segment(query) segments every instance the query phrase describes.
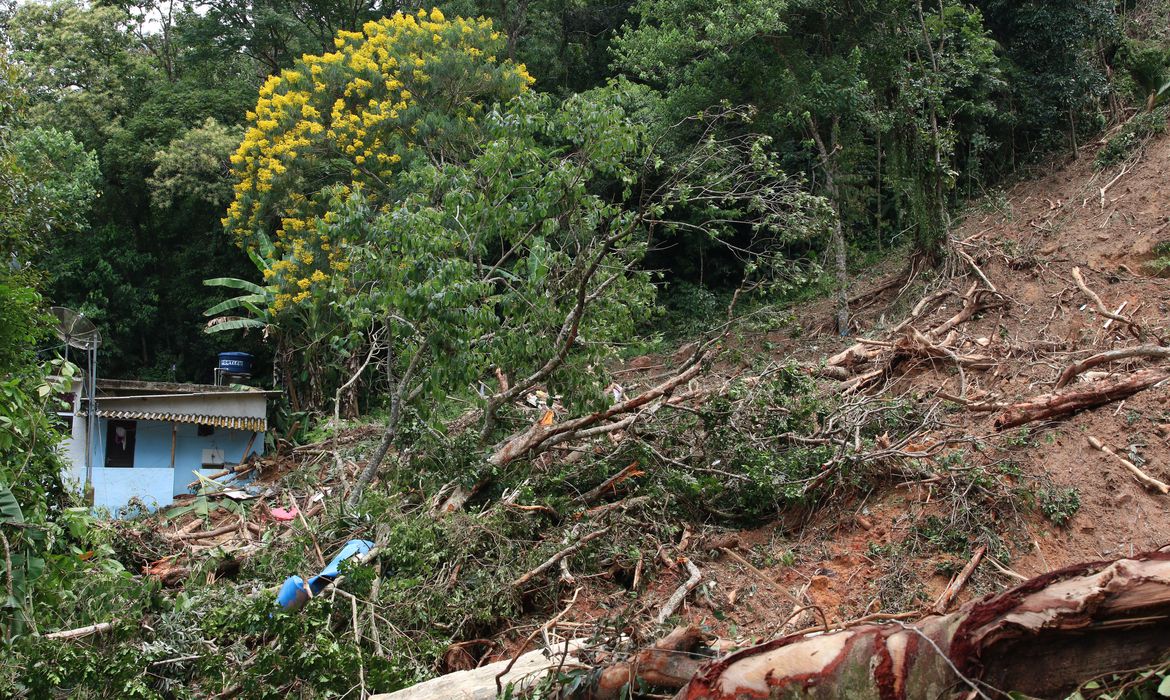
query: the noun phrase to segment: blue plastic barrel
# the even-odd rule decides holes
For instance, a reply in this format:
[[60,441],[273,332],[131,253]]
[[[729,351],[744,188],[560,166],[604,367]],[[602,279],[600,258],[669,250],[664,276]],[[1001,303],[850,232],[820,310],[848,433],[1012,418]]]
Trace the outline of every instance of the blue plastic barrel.
[[218,367],[220,371],[225,373],[246,375],[252,373],[253,357],[251,354],[242,352],[224,352],[218,354]]

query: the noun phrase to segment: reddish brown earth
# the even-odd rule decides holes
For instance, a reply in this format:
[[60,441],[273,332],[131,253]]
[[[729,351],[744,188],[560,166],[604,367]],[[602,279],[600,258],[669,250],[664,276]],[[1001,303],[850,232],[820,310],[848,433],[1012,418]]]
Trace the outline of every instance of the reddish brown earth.
[[[943,428],[928,436],[933,442],[977,438],[981,449],[957,445],[891,479],[863,501],[853,496],[827,503],[811,515],[737,534],[736,554],[754,564],[755,572],[721,550],[703,549],[704,533],[696,533],[686,553],[700,566],[707,587],[692,594],[680,611],[684,619],[741,643],[817,625],[839,623],[877,612],[892,613],[929,607],[967,558],[936,548],[910,545],[930,515],[973,548],[994,533],[998,540],[957,601],[1012,586],[1014,573],[1028,578],[1077,562],[1098,560],[1152,550],[1170,543],[1170,498],[1144,489],[1113,458],[1090,448],[1086,437],[1093,435],[1122,455],[1137,456],[1149,475],[1170,482],[1170,387],[1161,386],[1064,420],[996,433],[993,412],[974,412],[950,402]],[[1100,351],[1162,342],[1170,306],[1170,280],[1158,276],[1159,245],[1170,255],[1170,137],[1151,142],[1141,157],[1121,168],[1094,172],[1092,146],[1078,160],[1052,164],[1047,173],[978,204],[951,233],[956,246],[969,254],[1008,303],[958,327],[953,349],[995,358],[992,370],[966,370],[968,399],[1006,404],[1050,392],[1066,366]],[[880,339],[923,297],[948,286],[962,292],[978,279],[961,259],[931,281],[887,289],[856,314],[861,336]],[[850,344],[824,332],[832,308],[817,303],[796,312],[807,333],[797,340],[780,331],[759,339],[780,347],[774,356],[814,364]],[[959,374],[947,364],[910,361],[893,374],[887,394],[909,396],[923,405],[940,402],[939,393],[960,394]],[[598,582],[585,588],[569,619],[581,623],[612,621],[619,611],[630,612],[630,592]],[[1029,499],[1042,490],[1076,489],[1080,508],[1064,526],[1052,523]],[[683,567],[657,572],[633,609],[648,617],[688,577]],[[1109,327],[1072,280],[1072,267],[1080,267],[1087,283],[1111,310],[1126,302],[1122,313],[1145,330],[1141,342],[1116,322]],[[926,329],[957,312],[960,300],[954,295],[915,325]],[[995,508],[972,496],[968,470],[982,468]],[[1139,358],[1093,368],[1116,376],[1158,363]],[[859,282],[857,290],[880,289],[901,270],[887,262],[889,278]],[[794,596],[807,608],[792,616]],[[725,377],[737,371],[725,365],[717,372]]]

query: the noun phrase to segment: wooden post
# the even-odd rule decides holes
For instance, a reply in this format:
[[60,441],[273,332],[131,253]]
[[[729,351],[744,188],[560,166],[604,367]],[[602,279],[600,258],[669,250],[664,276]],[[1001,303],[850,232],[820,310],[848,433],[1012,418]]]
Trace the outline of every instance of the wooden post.
[[243,453],[243,455],[237,464],[244,464],[247,460],[251,451],[253,445],[258,433],[254,431],[251,436]]
[[170,467],[173,471],[175,467],[175,457],[177,437],[177,422],[172,421],[172,438],[170,454]]

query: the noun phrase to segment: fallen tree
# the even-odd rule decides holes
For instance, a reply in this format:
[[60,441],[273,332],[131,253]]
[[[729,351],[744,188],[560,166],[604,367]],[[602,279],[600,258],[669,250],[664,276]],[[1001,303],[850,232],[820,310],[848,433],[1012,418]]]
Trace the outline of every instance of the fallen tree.
[[[1038,698],[1062,697],[1083,683],[1118,670],[1152,667],[1170,659],[1170,549],[1130,558],[1076,565],[1023,582],[1011,590],[968,603],[954,613],[930,616],[910,625],[890,616],[878,623],[876,615],[848,623],[834,631],[806,630],[709,661],[708,639],[695,627],[679,627],[653,645],[621,657],[582,647],[583,639],[520,655],[514,662],[502,661],[478,669],[458,672],[377,698],[400,700],[429,697],[490,698],[511,682],[515,691],[532,688],[553,673],[577,671],[558,697],[580,700],[598,700],[677,691],[676,700],[722,700],[798,698],[841,698],[888,700],[947,697],[992,698],[1014,691]],[[612,659],[590,668],[583,659],[599,653]]]
[[1082,410],[1107,404],[1122,399],[1149,388],[1170,378],[1170,368],[1161,367],[1144,370],[1126,376],[1094,382],[1083,388],[1043,395],[1009,406],[995,419],[995,430],[1003,430],[1037,421],[1061,418]]
[[1078,565],[1032,579],[1004,593],[971,602],[953,614],[929,617],[915,624],[892,623],[866,625],[831,633],[796,634],[740,651],[704,667],[676,697],[685,700],[728,700],[744,698],[848,698],[880,700],[947,697],[957,693],[967,697],[997,697],[1010,690],[1036,697],[1061,697],[1081,684],[1108,672],[1160,664],[1170,656],[1170,553],[1158,552],[1134,558]]

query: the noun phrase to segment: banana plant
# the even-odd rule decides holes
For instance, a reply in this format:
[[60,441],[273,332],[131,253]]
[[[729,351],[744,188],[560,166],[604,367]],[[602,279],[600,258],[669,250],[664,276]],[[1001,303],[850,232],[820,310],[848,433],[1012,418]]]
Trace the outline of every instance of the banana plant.
[[0,483],[0,533],[3,546],[0,561],[0,579],[4,581],[0,619],[4,621],[5,636],[8,640],[26,628],[32,619],[31,608],[32,584],[45,570],[45,561],[42,555],[45,544],[44,530],[27,523],[18,501],[7,484]]
[[[270,307],[277,287],[260,285],[250,281],[237,278],[213,278],[204,280],[204,286],[214,286],[243,291],[244,293],[218,303],[204,311],[204,316],[213,317],[206,323],[205,332],[212,333],[243,329],[259,329],[267,337],[271,321]],[[261,273],[268,267],[267,258],[262,251],[249,250],[248,255]],[[238,312],[233,315],[226,312]],[[240,314],[241,310],[248,315]]]

